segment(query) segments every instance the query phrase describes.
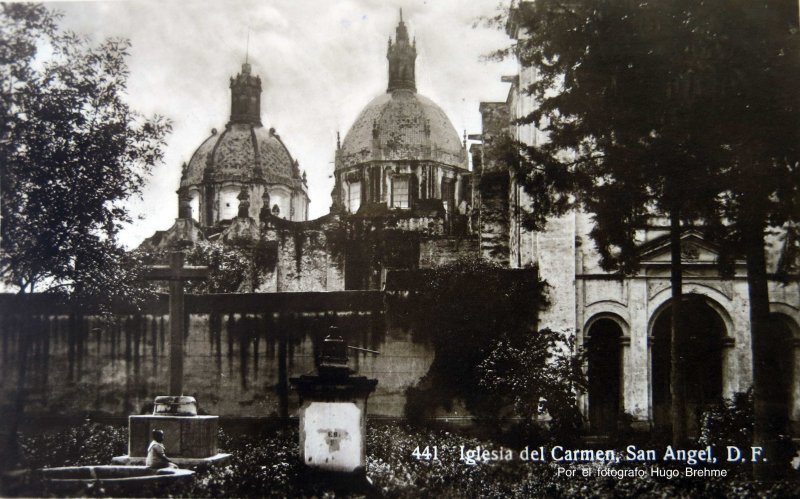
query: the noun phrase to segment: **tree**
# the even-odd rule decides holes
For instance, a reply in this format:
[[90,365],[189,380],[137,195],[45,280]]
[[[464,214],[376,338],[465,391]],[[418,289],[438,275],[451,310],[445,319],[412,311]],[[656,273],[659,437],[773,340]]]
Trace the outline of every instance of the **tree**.
[[669,221],[672,301],[671,365],[672,431],[674,444],[683,446],[687,441],[686,408],[685,337],[681,311],[682,299],[681,232],[699,218],[715,221],[715,195],[721,166],[715,157],[707,155],[695,131],[703,126],[704,95],[688,80],[699,60],[686,55],[692,48],[680,2],[562,2],[546,0],[522,4],[509,19],[523,34],[512,49],[522,64],[536,69],[537,79],[526,89],[537,101],[537,109],[519,121],[539,126],[547,133],[548,141],[537,148],[515,143],[506,152],[516,180],[534,200],[527,226],[540,229],[548,216],[572,208],[574,198],[594,217],[592,234],[606,269],[617,269],[627,274],[637,271],[639,250],[634,238],[636,230],[645,226],[654,213],[666,214]]
[[[496,418],[502,416],[505,409],[522,418],[536,414],[520,395],[522,389],[530,396],[535,408],[541,395],[556,408],[551,413],[555,420],[567,426],[574,422],[578,411],[568,412],[579,384],[568,373],[563,334],[546,330],[536,332],[538,313],[547,306],[544,283],[535,276],[535,269],[517,270],[502,269],[499,265],[478,259],[460,259],[455,262],[419,272],[414,280],[415,287],[409,298],[396,301],[391,306],[401,308],[405,303],[417,339],[431,342],[435,355],[428,372],[416,387],[409,389],[406,414],[410,419],[432,417],[440,407],[448,408],[456,400],[462,401],[467,409],[477,417]],[[581,362],[572,362],[569,366],[577,366]]]
[[[136,290],[133,277],[138,267],[123,265],[126,255],[116,236],[130,217],[122,202],[139,193],[151,169],[161,161],[164,138],[171,126],[163,117],[144,119],[127,105],[124,95],[128,73],[125,61],[130,43],[124,40],[107,40],[94,48],[75,34],[58,32],[57,16],[38,4],[3,3],[0,9],[0,125],[0,187],[2,223],[0,230],[0,276],[5,284],[16,287],[21,294],[39,290],[67,292],[76,301],[88,295],[109,299]],[[17,395],[7,425],[8,439],[0,450],[0,463],[5,467],[16,463],[16,432],[25,403],[26,359],[30,349],[30,335],[22,334],[18,349]]]
[[[723,217],[733,222],[729,239],[745,256],[749,291],[754,399],[753,445],[764,447],[767,460],[755,468],[757,478],[768,479],[781,474],[787,467],[780,437],[788,433],[786,409],[781,405],[778,385],[773,382],[775,360],[770,357],[776,337],[771,329],[768,280],[765,249],[765,233],[771,227],[783,227],[788,231],[796,230],[796,223],[800,217],[800,98],[796,86],[800,78],[800,36],[798,32],[798,3],[789,1],[733,2],[733,15],[722,16],[707,12],[698,18],[704,29],[706,45],[725,43],[718,51],[714,69],[721,81],[727,82],[724,95],[716,109],[718,123],[707,132],[723,146],[726,162],[724,189],[721,198]],[[711,7],[723,8],[722,2],[711,2]]]
[[[535,198],[550,199],[565,192],[578,193],[582,204],[595,215],[596,229],[592,232],[606,266],[636,271],[635,229],[653,213],[667,213],[670,217],[673,297],[673,354],[672,359],[673,441],[685,440],[685,428],[676,427],[681,419],[680,338],[680,226],[699,222],[717,236],[732,237],[747,259],[753,345],[756,420],[754,438],[772,457],[778,427],[767,413],[768,387],[764,379],[766,322],[769,312],[763,235],[767,225],[784,223],[798,214],[798,111],[796,85],[798,80],[797,3],[790,1],[726,1],[602,2],[546,0],[523,4],[511,17],[527,34],[512,49],[524,65],[535,67],[540,79],[528,89],[540,105],[524,122],[544,125],[551,142],[539,148],[524,148],[515,176]],[[540,206],[560,206],[540,201]]]
[[146,120],[129,107],[124,96],[129,71],[125,62],[130,44],[127,40],[110,39],[95,47],[75,34],[58,32],[55,15],[39,4],[3,4],[0,16],[0,29],[12,37],[2,37],[0,71],[3,113],[0,146],[0,186],[2,190],[2,253],[0,257],[0,275],[5,283],[15,287],[22,293],[44,290],[57,290],[107,296],[121,288],[120,269],[126,253],[116,239],[120,229],[131,218],[122,202],[139,194],[151,170],[162,160],[165,135],[171,130],[168,120],[158,116]]

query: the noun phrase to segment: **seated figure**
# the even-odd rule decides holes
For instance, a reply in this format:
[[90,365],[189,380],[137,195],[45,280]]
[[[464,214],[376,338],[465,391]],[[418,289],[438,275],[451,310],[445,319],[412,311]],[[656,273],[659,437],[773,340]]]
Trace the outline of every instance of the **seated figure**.
[[156,429],[152,431],[152,437],[153,439],[149,445],[145,464],[149,468],[157,469],[170,468],[178,468],[177,465],[167,458],[163,441],[164,436],[163,431]]

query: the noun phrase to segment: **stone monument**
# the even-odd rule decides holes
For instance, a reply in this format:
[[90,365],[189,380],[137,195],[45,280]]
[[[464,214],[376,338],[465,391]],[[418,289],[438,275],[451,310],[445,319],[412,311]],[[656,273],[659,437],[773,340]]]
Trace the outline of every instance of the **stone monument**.
[[129,443],[127,455],[113,458],[115,464],[137,465],[144,464],[152,430],[159,429],[163,431],[168,457],[180,467],[201,467],[220,463],[229,459],[231,454],[219,453],[217,445],[218,416],[198,415],[196,399],[183,395],[184,282],[190,279],[205,279],[208,269],[204,267],[184,267],[184,253],[172,252],[170,266],[154,266],[149,268],[148,279],[170,281],[169,315],[170,319],[170,391],[173,395],[155,397],[153,414],[129,416]]
[[347,346],[337,334],[334,327],[332,333],[324,340],[317,374],[304,375],[290,379],[299,394],[300,456],[306,466],[314,470],[365,477],[366,455],[365,441],[366,431],[366,405],[368,396],[375,390],[377,380],[355,375],[347,363]]

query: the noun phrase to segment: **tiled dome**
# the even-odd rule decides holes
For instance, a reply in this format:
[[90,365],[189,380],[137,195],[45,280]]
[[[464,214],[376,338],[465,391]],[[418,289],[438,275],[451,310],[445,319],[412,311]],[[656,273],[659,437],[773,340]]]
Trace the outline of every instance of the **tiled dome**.
[[466,158],[463,146],[455,129],[443,110],[429,99],[409,89],[398,89],[381,95],[372,100],[363,110],[347,134],[341,146],[339,167],[344,168],[372,160],[432,160],[458,167],[466,168]]
[[[248,123],[232,123],[220,133],[214,131],[194,153],[188,165],[187,170],[181,181],[181,187],[201,184],[204,179],[216,182],[233,181],[247,182],[258,179],[270,184],[281,184],[294,188],[301,188],[301,181],[299,169],[285,146],[272,129],[268,130],[260,125]],[[207,167],[209,171],[209,178],[205,177]]]

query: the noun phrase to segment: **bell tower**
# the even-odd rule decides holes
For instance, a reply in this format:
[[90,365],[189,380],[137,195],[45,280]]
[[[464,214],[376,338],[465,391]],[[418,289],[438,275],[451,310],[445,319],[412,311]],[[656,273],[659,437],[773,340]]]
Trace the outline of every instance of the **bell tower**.
[[395,41],[393,44],[390,36],[388,44],[387,58],[389,62],[389,80],[387,92],[391,92],[395,90],[404,89],[410,90],[416,93],[415,78],[415,71],[416,47],[415,40],[410,43],[407,29],[402,18],[402,9],[400,9],[400,21],[396,29]]
[[240,123],[261,126],[260,112],[261,82],[260,77],[251,74],[251,64],[244,62],[240,73],[230,79],[231,99],[231,110],[230,123]]

